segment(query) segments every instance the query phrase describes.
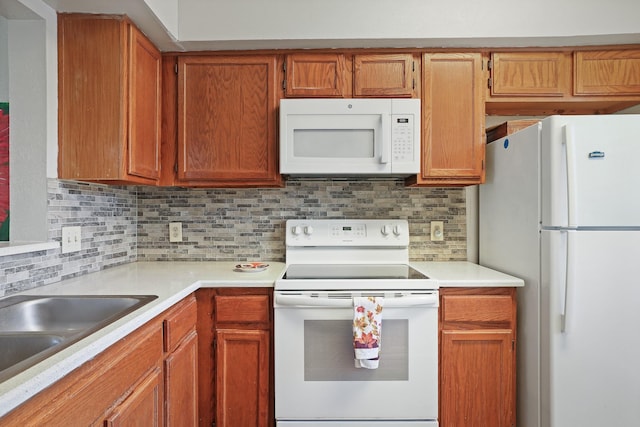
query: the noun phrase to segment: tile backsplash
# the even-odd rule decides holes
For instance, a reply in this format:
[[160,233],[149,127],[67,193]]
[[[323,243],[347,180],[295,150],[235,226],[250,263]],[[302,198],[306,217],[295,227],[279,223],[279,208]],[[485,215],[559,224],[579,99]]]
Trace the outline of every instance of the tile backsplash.
[[[138,260],[230,260],[234,261],[257,260],[285,261],[284,228],[286,219],[315,218],[382,218],[405,219],[409,220],[411,237],[410,256],[413,261],[440,260],[466,260],[466,222],[464,189],[424,188],[406,188],[401,180],[300,180],[288,180],[286,188],[276,189],[192,189],[140,187],[138,194]],[[430,220],[445,221],[445,242],[430,242]],[[169,243],[168,222],[183,222],[183,242]]]
[[[59,248],[40,252],[0,257],[0,296],[44,285],[113,266],[135,261],[176,260],[262,260],[285,261],[284,226],[288,218],[384,218],[405,219],[409,220],[411,237],[410,258],[414,260],[466,260],[466,223],[465,190],[457,188],[406,188],[400,180],[288,180],[286,188],[268,189],[198,189],[110,186],[49,179],[48,184],[48,211],[49,241],[60,241],[62,226],[82,226],[82,251],[63,255]],[[445,221],[445,242],[430,242],[430,220]],[[169,243],[168,222],[183,222],[183,242]]]
[[134,261],[136,257],[136,187],[119,187],[62,181],[48,179],[48,199],[47,218],[50,241],[60,241],[62,226],[81,226],[82,251],[62,255],[60,248],[44,251],[0,257],[0,296],[33,288],[101,269]]

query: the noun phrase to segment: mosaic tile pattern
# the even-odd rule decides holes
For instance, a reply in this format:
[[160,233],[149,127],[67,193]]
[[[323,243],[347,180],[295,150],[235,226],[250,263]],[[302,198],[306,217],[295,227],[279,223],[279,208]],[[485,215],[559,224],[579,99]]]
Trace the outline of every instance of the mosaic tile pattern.
[[[0,257],[0,296],[22,291],[113,266],[135,261],[166,260],[262,260],[285,261],[284,227],[286,219],[301,218],[384,218],[405,219],[409,220],[411,238],[410,257],[413,261],[466,259],[466,229],[465,194],[463,189],[407,188],[399,180],[355,181],[309,180],[289,180],[285,189],[196,189],[110,186],[53,180],[48,181],[48,206],[49,240],[60,241],[62,226],[82,226],[82,251],[63,255],[60,249]],[[431,220],[445,221],[445,242],[430,242],[429,233]],[[183,222],[183,242],[169,243],[168,222]]]
[[0,257],[0,296],[22,291],[113,266],[136,261],[136,187],[119,187],[52,180],[48,180],[48,208],[49,240],[60,241],[62,226],[82,226],[82,251],[62,255],[60,249]]
[[[400,180],[355,181],[305,180],[288,180],[286,188],[278,189],[193,189],[140,187],[138,194],[138,260],[194,260],[241,261],[264,260],[285,261],[284,228],[286,219],[313,218],[382,218],[405,219],[409,220],[411,237],[410,258],[415,261],[446,260],[466,260],[466,222],[464,189],[422,188],[406,188]],[[445,222],[445,242],[430,242],[430,220],[441,220]],[[183,222],[183,241],[176,243],[169,242],[168,222]]]

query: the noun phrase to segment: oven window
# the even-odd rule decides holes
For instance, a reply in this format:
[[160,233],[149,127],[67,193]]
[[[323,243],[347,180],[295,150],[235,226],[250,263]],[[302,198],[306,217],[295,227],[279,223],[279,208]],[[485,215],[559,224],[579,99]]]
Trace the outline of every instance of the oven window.
[[355,368],[354,361],[352,320],[304,320],[304,381],[408,381],[408,319],[384,319],[382,325],[380,360],[378,369],[371,369]]

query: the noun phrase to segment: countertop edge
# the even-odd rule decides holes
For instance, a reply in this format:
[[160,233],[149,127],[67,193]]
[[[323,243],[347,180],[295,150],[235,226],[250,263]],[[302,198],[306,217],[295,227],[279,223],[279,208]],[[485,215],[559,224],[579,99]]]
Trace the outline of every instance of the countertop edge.
[[[152,271],[157,267],[168,267],[170,262],[135,262],[92,273],[12,295],[71,295],[80,293],[89,295],[144,294],[161,294],[157,299],[151,302],[18,374],[0,384],[0,417],[4,416],[35,395],[82,365],[199,289],[204,288],[236,287],[241,288],[270,288],[274,286],[275,281],[284,274],[285,263],[274,263],[267,272],[253,273],[230,273],[235,263],[227,262],[178,262],[172,263],[180,270],[177,274],[205,277],[219,275],[223,277],[217,279],[209,278],[187,277],[177,281],[169,275],[166,280],[172,282],[165,291],[142,290],[134,286],[126,291],[118,290],[106,290],[102,287],[82,289],[81,283],[96,277],[115,277],[121,282],[154,275],[159,277],[152,280],[162,280],[163,272]],[[217,268],[202,268],[198,274],[193,272],[208,264],[222,266]],[[146,269],[151,271],[145,272],[139,271]]]

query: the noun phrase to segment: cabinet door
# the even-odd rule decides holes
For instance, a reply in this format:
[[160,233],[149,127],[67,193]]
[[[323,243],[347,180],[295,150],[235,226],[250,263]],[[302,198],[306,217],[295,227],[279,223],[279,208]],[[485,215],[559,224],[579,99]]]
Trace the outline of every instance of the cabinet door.
[[157,427],[162,426],[162,415],[161,390],[162,378],[160,369],[156,368],[148,374],[138,386],[133,391],[106,419],[104,424],[106,427],[135,426],[142,426]]
[[59,129],[58,142],[59,146],[58,167],[59,178],[119,184],[126,183],[156,184],[159,176],[160,136],[160,53],[127,18],[107,15],[60,14],[58,18]]
[[370,55],[360,54],[354,56],[354,97],[413,97],[416,84],[414,75],[416,65],[412,54],[372,54]]
[[197,356],[197,335],[195,331],[183,340],[178,348],[165,359],[165,418],[167,427],[195,426],[198,422],[198,402],[197,385],[198,381]]
[[589,51],[575,52],[574,57],[575,87],[575,95],[640,95],[640,50],[608,50],[606,51]]
[[60,14],[58,18],[58,34],[59,112],[58,116],[59,128],[58,142],[59,146],[58,173],[60,179],[94,180],[101,179],[117,180],[121,178],[123,157],[125,97],[123,91],[126,86],[123,52],[126,36],[120,20],[112,19],[93,19],[83,16]]
[[423,57],[422,112],[422,158],[420,175],[408,181],[409,184],[438,185],[461,185],[482,183],[484,179],[484,119],[483,76],[481,55],[474,53],[426,53]]
[[347,67],[347,62],[343,54],[291,54],[286,56],[285,83],[285,96],[290,97],[351,97],[351,82],[350,71]]
[[265,330],[250,330],[218,329],[216,333],[216,388],[217,392],[216,405],[216,427],[250,426],[265,427],[269,426],[269,364],[270,356],[269,339],[269,332]]
[[281,180],[277,167],[277,155],[276,126],[277,122],[276,105],[276,57],[268,55],[226,57],[210,56],[184,56],[179,58],[178,95],[178,180],[194,186],[211,186],[217,184],[221,186],[241,186],[280,185]]
[[522,97],[560,97],[570,95],[571,61],[571,54],[562,52],[504,52],[491,54],[491,96]]
[[159,166],[160,162],[161,88],[161,54],[146,37],[132,25],[129,25],[130,65],[129,99],[130,105],[128,126],[129,130],[127,165],[129,174],[151,179],[158,179],[160,173]]
[[441,353],[447,356],[441,357],[441,380],[440,395],[441,400],[440,427],[462,426],[467,427],[510,427],[515,425],[513,380],[514,358],[512,330],[494,330],[452,331],[444,330],[441,339]]

